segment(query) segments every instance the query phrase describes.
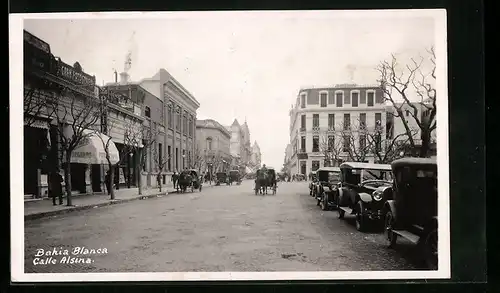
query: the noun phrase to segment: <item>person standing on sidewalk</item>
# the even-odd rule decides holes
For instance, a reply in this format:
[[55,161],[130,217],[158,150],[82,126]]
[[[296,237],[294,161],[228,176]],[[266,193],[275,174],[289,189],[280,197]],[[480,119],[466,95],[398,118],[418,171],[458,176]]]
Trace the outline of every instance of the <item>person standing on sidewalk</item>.
[[63,179],[58,170],[54,170],[50,175],[50,191],[53,202],[53,205],[57,205],[56,202],[56,196],[59,200],[59,205],[63,205],[62,192],[62,183]]

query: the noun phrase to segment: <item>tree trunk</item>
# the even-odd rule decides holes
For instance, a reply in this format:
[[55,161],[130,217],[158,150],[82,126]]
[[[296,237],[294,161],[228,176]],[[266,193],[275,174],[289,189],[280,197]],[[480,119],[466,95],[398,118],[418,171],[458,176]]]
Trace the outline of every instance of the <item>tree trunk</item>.
[[422,141],[420,150],[419,157],[423,157],[421,158],[427,157],[429,152],[430,146],[430,131],[427,129],[421,129],[421,141]]
[[71,165],[71,155],[72,151],[66,151],[66,162],[64,168],[64,177],[67,202],[67,206],[72,206],[72,194],[71,177],[71,173],[70,169]]
[[161,172],[162,172],[161,169],[157,175],[157,185],[158,183],[159,192],[162,192],[162,187]]
[[115,166],[109,162],[108,161],[109,173],[109,186],[106,187],[109,188],[110,198],[112,200],[116,199],[115,198],[114,185],[114,172]]
[[140,166],[139,169],[138,173],[137,171],[138,177],[138,191],[139,195],[142,195],[142,174]]

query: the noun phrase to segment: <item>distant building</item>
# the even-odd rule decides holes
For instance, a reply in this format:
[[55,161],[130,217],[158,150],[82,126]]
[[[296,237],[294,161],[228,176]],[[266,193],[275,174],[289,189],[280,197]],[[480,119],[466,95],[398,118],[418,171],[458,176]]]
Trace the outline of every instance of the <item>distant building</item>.
[[261,166],[261,153],[259,145],[258,144],[256,140],[252,146],[251,161],[250,159],[252,168],[260,168]]
[[231,133],[231,144],[230,148],[233,159],[232,165],[244,173],[251,167],[251,163],[252,149],[250,141],[250,132],[248,126],[246,122],[241,126],[236,118],[231,125],[225,129],[230,129]]
[[230,169],[232,157],[231,158],[230,147],[231,133],[226,128],[216,121],[211,119],[204,120],[196,120],[196,133],[197,147],[195,148],[194,161],[192,167],[201,171],[202,172],[208,172],[212,174],[219,172],[226,172]]
[[[385,125],[386,121],[384,98],[382,89],[376,85],[360,85],[342,84],[331,87],[311,88],[303,88],[299,92],[295,103],[289,111],[290,121],[290,142],[292,150],[292,154],[288,163],[292,174],[306,174],[326,165],[339,165],[342,161],[349,160],[349,146],[361,147],[365,141],[352,130],[353,137],[346,137],[345,132],[363,124],[367,128],[373,128],[377,125]],[[335,146],[339,146],[335,151],[339,150],[335,160],[325,160],[325,146],[330,143]],[[363,161],[374,162],[374,155],[367,154]]]

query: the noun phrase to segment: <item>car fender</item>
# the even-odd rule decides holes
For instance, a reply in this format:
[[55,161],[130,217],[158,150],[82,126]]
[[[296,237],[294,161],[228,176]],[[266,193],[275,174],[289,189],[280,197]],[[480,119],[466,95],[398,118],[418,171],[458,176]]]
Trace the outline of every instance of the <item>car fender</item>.
[[366,193],[363,192],[358,194],[360,200],[364,203],[369,203],[373,200],[371,195],[367,193]]

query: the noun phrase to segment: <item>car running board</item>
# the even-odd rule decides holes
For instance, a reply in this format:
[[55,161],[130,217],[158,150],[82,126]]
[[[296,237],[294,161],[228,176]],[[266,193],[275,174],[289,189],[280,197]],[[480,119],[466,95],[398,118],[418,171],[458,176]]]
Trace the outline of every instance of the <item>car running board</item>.
[[412,233],[405,230],[393,230],[392,232],[404,238],[409,240],[410,241],[415,244],[417,244],[420,238],[418,235]]
[[338,207],[346,213],[349,214],[353,214],[354,212],[354,210],[348,207]]

